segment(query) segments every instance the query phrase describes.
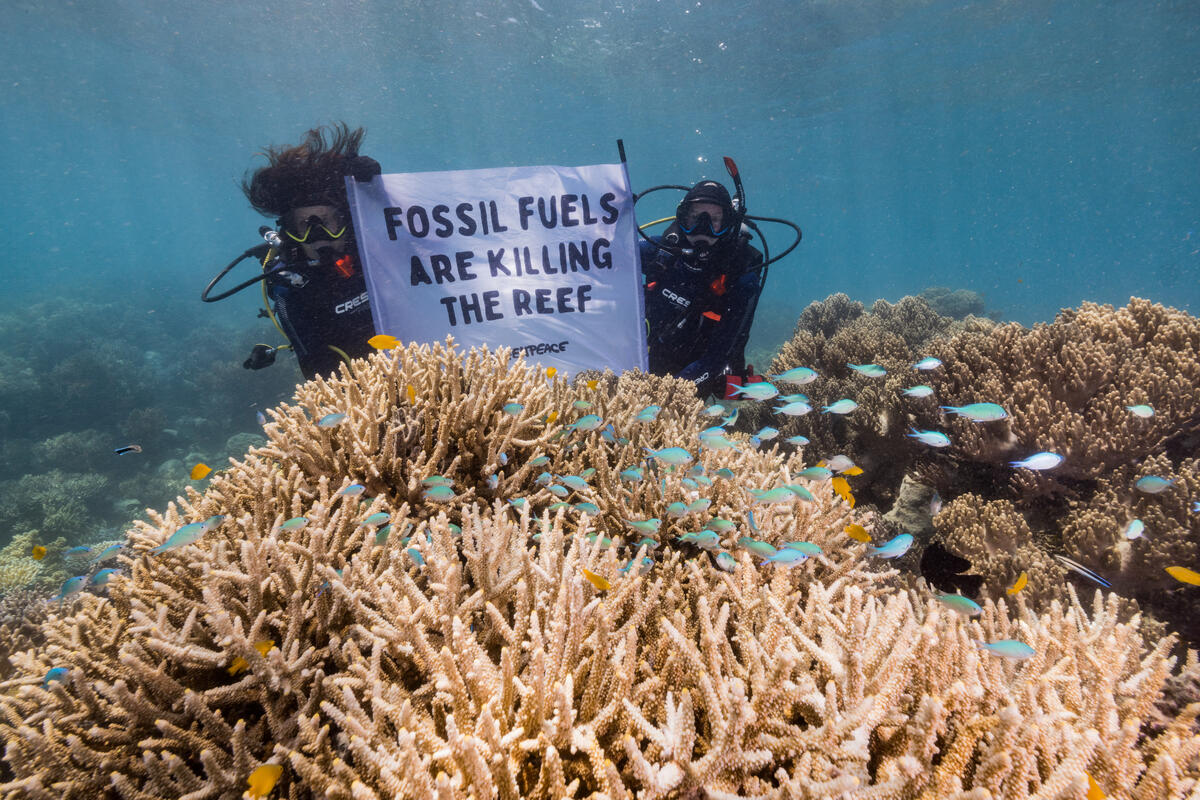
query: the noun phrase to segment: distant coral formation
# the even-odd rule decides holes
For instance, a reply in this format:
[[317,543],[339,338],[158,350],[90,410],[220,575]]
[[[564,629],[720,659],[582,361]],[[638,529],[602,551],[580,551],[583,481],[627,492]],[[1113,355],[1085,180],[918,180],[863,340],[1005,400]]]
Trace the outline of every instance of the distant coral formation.
[[[132,551],[120,559],[129,575],[111,580],[107,598],[89,591],[70,599],[9,657],[16,673],[0,685],[0,727],[6,740],[4,797],[240,797],[250,772],[265,762],[283,766],[277,796],[294,798],[831,797],[1083,797],[1092,779],[1112,797],[1187,798],[1200,780],[1199,705],[1154,705],[1173,673],[1170,638],[1146,646],[1137,620],[1119,621],[1116,597],[1099,598],[1088,613],[1072,595],[1036,614],[1023,600],[987,602],[978,618],[965,618],[923,592],[897,588],[896,575],[842,532],[850,522],[874,527],[874,515],[854,509],[819,482],[796,483],[801,458],[748,448],[703,452],[700,471],[661,455],[641,479],[620,475],[653,448],[694,447],[701,405],[685,382],[632,374],[566,382],[497,353],[414,346],[374,356],[335,378],[305,384],[292,404],[271,410],[267,443],[131,532]],[[789,569],[736,545],[752,534],[760,546],[806,540],[812,555]],[[754,503],[748,489],[808,484],[812,499]],[[1015,664],[975,644],[1008,639],[1031,644],[1033,657]],[[211,522],[193,543],[178,544],[181,525]],[[669,504],[703,498],[712,504],[672,516]],[[663,407],[654,424],[633,421],[650,402]],[[662,522],[649,542],[631,522]],[[682,537],[719,529],[715,546]],[[718,562],[708,547],[732,554],[733,563]]]

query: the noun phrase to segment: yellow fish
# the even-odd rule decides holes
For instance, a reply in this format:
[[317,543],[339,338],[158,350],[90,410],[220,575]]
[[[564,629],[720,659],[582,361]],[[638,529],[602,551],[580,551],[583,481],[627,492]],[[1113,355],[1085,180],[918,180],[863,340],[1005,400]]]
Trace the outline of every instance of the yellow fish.
[[557,420],[558,416],[558,411],[550,411],[547,415],[546,420],[546,424],[552,424]]
[[408,400],[411,405],[415,405],[416,393],[414,387],[409,383],[406,388],[406,392]]
[[846,479],[840,476],[836,476],[831,479],[832,487],[835,493],[841,497],[845,501],[853,508],[855,503],[855,500],[850,490],[848,482]]
[[601,591],[607,590],[611,588],[610,582],[602,576],[583,568],[582,571],[584,575],[595,588]]
[[378,334],[368,339],[367,342],[370,346],[378,350],[383,350],[395,348],[400,344],[399,340],[394,336],[386,334]]
[[598,380],[594,379],[586,380],[586,387],[590,390],[595,390],[598,385]]
[[1188,568],[1175,566],[1165,568],[1167,572],[1178,581],[1193,585],[1200,585],[1200,573]]
[[1028,580],[1026,572],[1022,572],[1014,584],[1006,590],[1007,594],[1012,595],[1019,593],[1022,589],[1026,587]]
[[845,529],[845,533],[857,541],[867,543],[871,543],[871,537],[864,527],[855,523],[848,525]]
[[557,369],[554,367],[550,367],[546,369],[546,374],[548,378],[554,378],[557,373]]
[[248,793],[251,798],[265,798],[273,789],[282,774],[283,765],[273,764],[264,764],[255,769],[248,778]]
[[855,476],[863,474],[864,470],[856,465],[854,465],[842,471],[841,475]]
[[40,545],[32,547],[32,557],[38,561],[42,560],[45,556],[47,551],[45,547]]
[[197,463],[191,470],[189,474],[192,480],[198,480],[202,479],[210,474],[212,470],[209,466],[203,463]]
[[[243,658],[237,655],[226,670],[231,675],[235,675],[249,667],[249,663]],[[254,644],[254,648],[264,657],[273,648],[275,644],[273,640],[262,640]]]
[[1097,783],[1090,774],[1085,771],[1088,783],[1088,790],[1086,796],[1087,800],[1105,800],[1106,796]]

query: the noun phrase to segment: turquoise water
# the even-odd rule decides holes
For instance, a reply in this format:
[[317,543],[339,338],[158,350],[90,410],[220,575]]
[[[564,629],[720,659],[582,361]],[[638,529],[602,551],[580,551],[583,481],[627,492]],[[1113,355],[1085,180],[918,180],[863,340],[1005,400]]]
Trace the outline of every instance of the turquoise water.
[[[720,156],[734,156],[744,175],[750,212],[793,219],[806,231],[802,247],[771,270],[751,349],[770,350],[787,337],[801,308],[838,290],[867,303],[939,286],[976,290],[1001,317],[1031,324],[1087,299],[1123,305],[1132,294],[1200,312],[1200,61],[1196,57],[1200,15],[1195,3],[687,2],[574,3],[515,1],[441,4],[351,3],[9,2],[0,41],[3,67],[3,218],[8,220],[6,290],[0,296],[5,481],[55,468],[93,474],[112,465],[64,444],[65,456],[50,456],[46,440],[65,432],[95,431],[92,441],[121,444],[137,409],[161,409],[170,430],[154,460],[221,457],[226,436],[255,429],[252,411],[285,396],[298,374],[289,362],[260,374],[239,368],[251,343],[271,336],[251,291],[212,307],[199,302],[200,289],[219,268],[256,240],[257,217],[237,186],[264,144],[297,142],[307,128],[339,119],[368,128],[365,150],[391,172],[615,161],[617,138],[625,141],[634,188],[724,177]],[[149,495],[117,491],[118,474],[101,497],[157,502],[173,485]],[[671,202],[657,198],[643,218],[662,216]],[[777,229],[772,248],[787,244],[786,229]]]

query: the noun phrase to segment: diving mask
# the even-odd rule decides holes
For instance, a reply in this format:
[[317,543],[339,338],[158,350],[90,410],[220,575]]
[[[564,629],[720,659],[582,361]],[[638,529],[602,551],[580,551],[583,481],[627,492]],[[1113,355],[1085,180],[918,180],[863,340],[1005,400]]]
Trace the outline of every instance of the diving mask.
[[715,217],[706,210],[698,211],[689,204],[681,205],[677,214],[676,222],[680,230],[687,235],[698,235],[709,236],[719,239],[729,231],[730,226],[724,218],[724,214],[718,211]]
[[326,218],[313,214],[308,217],[302,224],[303,231],[302,235],[294,232],[288,227],[284,231],[288,237],[296,243],[305,244],[310,244],[321,241],[335,241],[341,238],[347,231],[347,226],[334,218]]

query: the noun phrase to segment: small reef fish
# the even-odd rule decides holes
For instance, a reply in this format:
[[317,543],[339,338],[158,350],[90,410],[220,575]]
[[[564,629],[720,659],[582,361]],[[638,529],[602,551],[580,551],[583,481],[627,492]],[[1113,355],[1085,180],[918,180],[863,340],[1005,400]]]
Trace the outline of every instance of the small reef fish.
[[142,452],[142,447],[136,443],[115,448],[113,452],[118,455],[123,455],[131,453],[138,453]]
[[1028,582],[1028,577],[1026,572],[1022,572],[1014,584],[1006,589],[1006,593],[1010,595],[1016,595],[1026,587]]
[[877,364],[857,364],[847,363],[847,367],[860,373],[868,377],[876,378],[883,377],[887,372],[885,368]]
[[81,546],[74,546],[64,551],[63,556],[64,558],[68,558],[90,552],[91,548],[87,546],[79,545]]
[[986,402],[966,405],[961,407],[944,406],[940,409],[965,417],[974,422],[981,422],[994,421],[1006,418],[1009,413],[1001,406],[995,403]]
[[531,467],[539,467],[548,464],[551,460],[549,456],[545,455],[539,455],[528,462]]
[[982,608],[974,601],[960,594],[939,593],[934,595],[935,599],[960,614],[966,616],[975,616],[982,613]]
[[1051,452],[1039,452],[1022,460],[1009,462],[1011,467],[1018,468],[1022,468],[1034,470],[1046,470],[1051,469],[1059,465],[1064,460],[1062,455]]
[[1193,501],[1192,508],[1192,513],[1200,513],[1200,501]]
[[611,583],[602,576],[582,567],[582,572],[584,576],[597,590],[604,591],[611,588]]
[[645,520],[635,520],[625,519],[626,523],[639,532],[644,534],[651,535],[657,533],[661,525],[661,521],[658,517]]
[[1093,581],[1106,588],[1111,588],[1111,584],[1106,580],[1087,568],[1075,561],[1067,557],[1056,554],[1053,557],[1069,570],[1073,571]]
[[260,410],[256,412],[256,421],[259,426],[265,426],[268,421],[264,413]]
[[656,549],[660,546],[659,541],[652,537],[644,537],[634,545],[635,550],[645,547],[652,551]]
[[389,537],[392,530],[392,525],[389,523],[379,528],[376,533],[374,539],[377,546],[385,544]]
[[726,533],[736,528],[736,523],[726,519],[718,517],[714,517],[706,523],[705,528],[720,533]]
[[805,487],[798,484],[785,484],[783,488],[784,488],[803,500],[809,502],[815,502],[815,496]]
[[798,550],[809,556],[815,556],[823,553],[822,548],[814,543],[805,541],[796,541],[783,544],[783,549],[791,549]]
[[776,549],[770,544],[747,536],[743,536],[738,539],[737,544],[742,547],[757,555],[768,557],[772,556],[776,553]]
[[925,371],[932,370],[942,366],[942,362],[938,359],[934,357],[925,357],[912,365],[914,369]]
[[120,573],[120,570],[116,568],[106,568],[98,571],[89,579],[89,586],[103,586],[107,585],[111,578]]
[[853,461],[847,456],[843,454],[836,454],[830,458],[819,462],[817,466],[824,466],[835,472],[843,472],[855,466]]
[[635,418],[635,421],[641,423],[651,422],[655,421],[657,416],[661,410],[661,407],[657,405],[649,405],[638,412]]
[[251,772],[247,779],[248,783],[247,793],[252,800],[256,800],[267,797],[273,789],[281,776],[283,767],[277,764],[263,764]]
[[873,546],[868,548],[868,555],[884,558],[897,558],[902,556],[909,550],[913,543],[913,535],[904,533],[897,536],[885,543],[877,547]]
[[642,448],[648,453],[649,457],[659,460],[667,464],[675,466],[679,466],[687,464],[691,462],[693,458],[689,451],[681,447],[669,447],[656,451],[650,448]]
[[752,489],[748,490],[754,497],[753,504],[770,504],[786,502],[790,502],[794,499],[795,495],[789,487],[778,487],[770,490],[760,490]]
[[587,410],[592,408],[593,404],[589,401],[582,399],[578,399],[572,402],[572,407],[578,410]]
[[557,484],[552,484],[546,487],[549,492],[559,498],[566,498],[569,494],[569,490],[564,486]]
[[85,587],[88,579],[85,575],[70,577],[61,585],[59,594],[50,600],[58,600],[61,608],[63,601],[81,592]]
[[524,406],[521,403],[511,402],[504,405],[501,410],[504,413],[511,416],[517,416],[524,410]]
[[1149,418],[1154,416],[1155,412],[1153,408],[1149,405],[1143,404],[1135,405],[1126,406],[1126,409],[1139,418]]
[[731,573],[735,571],[737,564],[736,560],[729,552],[721,551],[715,555],[716,566],[722,570]]
[[667,516],[674,518],[680,518],[687,515],[688,512],[686,503],[677,501],[669,504],[666,509]]
[[1024,660],[1034,655],[1036,651],[1028,645],[1017,640],[1000,640],[988,643],[976,639],[977,646],[996,655],[1013,660]]
[[394,348],[399,346],[400,342],[395,336],[387,334],[377,334],[367,339],[367,344],[373,348],[379,350],[385,350]]
[[203,463],[198,463],[190,470],[189,477],[193,480],[198,480],[202,479],[210,474],[212,470],[209,466]]
[[566,426],[567,429],[579,431],[591,431],[600,427],[603,423],[602,418],[595,414],[589,414],[580,418],[570,425]]
[[40,562],[45,556],[47,551],[45,547],[41,545],[35,545],[32,549],[31,554],[33,559]]
[[727,427],[733,425],[737,420],[739,416],[740,410],[736,408],[727,416],[722,418],[721,423],[722,427]]
[[916,398],[923,398],[931,396],[935,391],[930,386],[921,384],[908,388],[902,391],[903,395]]
[[719,535],[715,531],[709,530],[705,530],[698,532],[689,532],[679,537],[679,541],[690,543],[700,548],[708,550],[716,549],[720,543]]
[[768,441],[777,437],[779,433],[778,429],[770,426],[763,426],[755,435],[762,441]]
[[590,379],[585,381],[585,385],[588,390],[595,390],[598,386],[598,380],[594,379]]
[[180,548],[197,541],[205,531],[203,522],[193,522],[183,526],[175,532],[162,544],[154,548],[149,552],[156,554]]
[[772,374],[768,376],[774,380],[781,382],[797,385],[804,385],[812,382],[817,379],[818,374],[815,370],[805,367],[795,367],[778,374]]
[[601,432],[601,436],[604,441],[610,444],[618,444],[618,437],[616,436],[615,429],[611,423],[610,423],[604,427]]
[[938,448],[949,446],[951,442],[948,436],[942,432],[931,430],[919,430],[912,428],[912,433],[906,434],[907,437],[912,438],[928,446]]
[[635,570],[635,561],[632,559],[618,570],[623,574],[628,574],[632,571],[636,575],[644,574],[653,566],[654,562],[653,558],[649,556],[644,556]]
[[619,475],[622,480],[633,483],[640,482],[644,477],[642,469],[639,467],[630,467],[621,471]]
[[1136,489],[1144,493],[1151,494],[1157,494],[1164,491],[1174,484],[1176,479],[1167,479],[1154,475],[1148,475],[1137,480],[1134,485]]
[[729,412],[727,410],[722,404],[715,404],[707,407],[701,412],[701,416],[710,417],[717,417],[725,415]]
[[584,478],[576,475],[560,475],[558,478],[560,482],[572,490],[580,492],[586,491],[591,488]]
[[786,438],[784,441],[790,444],[798,446],[804,446],[810,444],[810,440],[806,437],[802,435],[795,435]]
[[318,427],[325,428],[329,428],[337,426],[345,420],[347,415],[343,412],[337,412],[324,415],[316,423]]
[[64,667],[54,667],[49,670],[44,677],[40,687],[46,690],[51,682],[55,682],[66,683],[69,675],[69,669]]
[[829,405],[822,408],[822,413],[830,413],[842,415],[849,414],[859,407],[855,401],[847,398],[843,398]]
[[787,403],[798,402],[811,403],[810,397],[802,393],[790,393],[792,394],[781,395],[776,399],[782,403]]
[[852,494],[847,480],[843,477],[837,476],[831,479],[831,485],[835,493],[845,501],[852,509],[855,504],[855,499]]
[[943,501],[939,493],[935,490],[932,495],[929,502],[928,510],[931,517],[936,516],[942,509],[943,505]]
[[736,444],[720,434],[708,434],[699,437],[701,447],[710,450],[724,450],[731,449],[737,451],[738,449]]
[[869,544],[872,541],[870,535],[861,524],[853,523],[845,527],[844,532],[853,539],[860,542]]
[[353,483],[342,489],[336,493],[338,496],[351,497],[361,495],[365,490],[365,486],[361,484]]
[[833,473],[829,467],[825,466],[812,466],[804,469],[797,473],[795,477],[799,477],[814,480],[825,480],[830,479]]
[[494,490],[498,488],[500,479],[498,474],[491,474],[485,480],[485,484],[489,490]]
[[406,387],[406,396],[410,405],[415,405],[416,395],[415,389],[410,383]]
[[699,498],[688,504],[687,509],[688,513],[704,513],[709,507],[712,501],[708,498]]
[[425,566],[426,561],[422,553],[418,549],[410,547],[405,552],[413,561],[418,567]]
[[1133,540],[1143,536],[1145,528],[1144,523],[1139,519],[1134,519],[1129,522],[1124,531],[1124,535],[1127,540]]
[[388,521],[390,515],[386,512],[381,511],[372,514],[359,523],[359,527],[372,526],[379,525]]
[[714,471],[714,476],[720,478],[731,481],[735,479],[735,473],[729,468],[722,467]]
[[774,413],[789,416],[802,416],[812,412],[812,406],[806,402],[797,400],[789,402],[785,404],[774,408]]
[[527,498],[519,497],[517,498],[512,498],[508,500],[509,504],[514,508],[519,510],[524,507],[527,503]]
[[422,494],[423,499],[435,502],[449,502],[457,495],[452,487],[444,485],[437,485],[426,489]]
[[732,389],[732,393],[758,401],[763,401],[768,400],[777,396],[778,392],[777,388],[769,382],[764,381],[735,386]]
[[746,514],[747,516],[747,521],[752,531],[756,534],[761,534],[760,530],[754,519],[752,510],[747,510]]
[[790,567],[803,562],[808,558],[807,554],[799,550],[786,547],[777,551],[760,563],[760,565],[775,564],[782,566]]
[[544,424],[553,424],[557,420],[559,415],[557,411],[553,411],[548,412],[544,419]]
[[1165,567],[1167,573],[1180,582],[1192,585],[1200,585],[1200,573],[1188,568],[1179,566]]
[[[226,671],[231,675],[236,675],[249,667],[249,663],[240,656],[235,657]],[[267,653],[274,648],[275,642],[272,640],[261,640],[253,644],[254,649],[259,652],[262,657],[266,657]]]
[[553,379],[557,374],[557,369],[552,366],[546,369],[545,373],[548,379]]

